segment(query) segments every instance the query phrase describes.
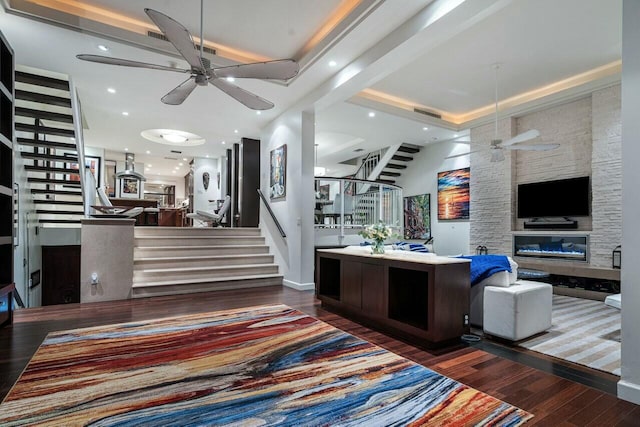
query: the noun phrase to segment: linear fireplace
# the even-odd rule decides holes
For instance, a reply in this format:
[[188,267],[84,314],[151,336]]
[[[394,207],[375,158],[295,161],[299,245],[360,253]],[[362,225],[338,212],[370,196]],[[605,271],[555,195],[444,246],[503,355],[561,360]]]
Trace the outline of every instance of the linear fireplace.
[[533,257],[541,259],[557,259],[586,262],[588,261],[589,243],[589,235],[557,235],[541,234],[533,235],[528,234],[526,235],[514,235],[513,239],[514,245],[513,252],[514,256],[525,257]]

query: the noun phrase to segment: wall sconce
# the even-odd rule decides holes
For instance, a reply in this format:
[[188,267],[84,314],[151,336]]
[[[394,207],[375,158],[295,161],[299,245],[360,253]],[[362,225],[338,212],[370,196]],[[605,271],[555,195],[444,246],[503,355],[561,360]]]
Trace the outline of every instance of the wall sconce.
[[617,269],[621,269],[621,245],[617,245],[614,249],[612,253],[612,268]]

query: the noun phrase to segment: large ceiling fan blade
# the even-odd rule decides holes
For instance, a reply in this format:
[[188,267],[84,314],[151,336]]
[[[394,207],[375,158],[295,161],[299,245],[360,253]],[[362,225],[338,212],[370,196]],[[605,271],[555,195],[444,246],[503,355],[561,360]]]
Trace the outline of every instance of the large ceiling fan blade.
[[190,70],[175,68],[153,64],[145,63],[141,62],[122,59],[90,54],[80,54],[75,57],[81,60],[105,64],[132,67],[153,69],[177,72],[181,73],[190,72]]
[[213,78],[209,80],[209,83],[215,86],[249,108],[256,110],[265,110],[273,108],[274,104],[254,94],[228,82],[226,80]]
[[537,130],[533,129],[522,133],[501,143],[500,146],[502,147],[506,147],[533,139],[539,136],[540,132]]
[[144,9],[150,18],[163,33],[167,38],[175,47],[192,68],[205,73],[205,68],[203,65],[190,33],[184,26],[163,13],[147,8]]
[[299,70],[299,66],[297,62],[291,59],[285,59],[273,61],[253,63],[230,66],[226,67],[214,68],[213,70],[216,77],[250,78],[287,80],[296,76]]
[[196,81],[194,76],[192,76],[161,98],[161,101],[166,104],[173,105],[178,105],[182,104],[185,99],[190,95],[197,85]]
[[547,151],[552,150],[558,148],[561,144],[521,144],[505,147],[506,149],[515,150],[538,151]]

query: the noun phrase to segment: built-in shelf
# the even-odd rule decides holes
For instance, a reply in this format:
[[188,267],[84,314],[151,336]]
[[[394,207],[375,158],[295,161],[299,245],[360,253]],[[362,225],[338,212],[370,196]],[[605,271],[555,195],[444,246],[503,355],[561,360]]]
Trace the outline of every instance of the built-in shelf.
[[13,188],[13,146],[12,142],[14,133],[14,98],[13,94],[14,86],[14,63],[13,52],[1,32],[0,35],[0,326],[12,323],[13,295],[15,288],[13,281],[13,253],[14,213]]
[[515,258],[519,268],[538,270],[544,271],[551,274],[608,280],[620,281],[620,270],[603,267],[594,267],[582,264],[577,264],[569,262],[557,261],[534,260],[517,257]]

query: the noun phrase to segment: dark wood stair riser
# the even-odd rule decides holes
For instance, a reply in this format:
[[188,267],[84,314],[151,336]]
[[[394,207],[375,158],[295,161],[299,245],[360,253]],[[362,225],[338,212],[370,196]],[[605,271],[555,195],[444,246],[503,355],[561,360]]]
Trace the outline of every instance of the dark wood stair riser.
[[58,195],[73,195],[82,196],[81,191],[60,190],[50,189],[31,189],[31,193],[33,194]]
[[407,166],[402,164],[388,163],[385,167],[385,168],[396,169],[406,169],[407,167]]
[[402,161],[406,162],[414,160],[413,159],[413,157],[398,155],[397,154],[392,157],[392,160],[397,161]]
[[25,170],[29,171],[40,172],[58,173],[62,174],[66,174],[79,175],[79,171],[77,169],[63,168],[53,167],[39,166],[25,165]]
[[61,210],[53,210],[41,209],[37,209],[35,212],[38,214],[62,215],[84,215],[83,211]]
[[385,171],[383,170],[380,174],[380,176],[385,176],[398,177],[402,175],[402,174],[397,172]]
[[51,184],[61,184],[76,187],[80,187],[80,182],[76,181],[60,179],[54,179],[40,178],[28,177],[26,181],[34,183]]
[[69,83],[68,81],[45,76],[42,76],[21,71],[15,71],[15,81],[17,82],[56,89],[65,91],[69,91]]
[[15,112],[16,116],[26,117],[45,120],[54,121],[65,123],[73,123],[73,116],[69,114],[64,114],[60,113],[37,110],[23,107],[16,107]]
[[67,200],[41,200],[39,199],[34,201],[35,204],[45,204],[62,205],[79,206],[83,206],[83,202],[81,201]]
[[75,155],[72,157],[45,154],[25,152],[21,152],[21,155],[23,158],[50,161],[54,161],[77,164],[77,158]]
[[415,154],[421,151],[420,150],[420,149],[416,147],[406,146],[402,145],[397,151],[411,154]]
[[393,180],[377,179],[376,182],[387,184],[395,185],[396,181]]
[[37,223],[44,224],[48,223],[53,224],[80,224],[81,220],[80,219],[76,220],[62,219],[39,219]]
[[76,145],[72,143],[63,143],[59,142],[47,141],[38,140],[30,138],[17,138],[18,144],[22,145],[26,145],[39,147],[46,148],[57,148],[71,150],[76,151]]
[[71,108],[71,100],[68,98],[42,94],[34,92],[22,90],[15,90],[15,96],[17,100],[22,100],[51,105],[63,107]]
[[75,137],[75,131],[70,129],[52,128],[54,127],[36,126],[31,124],[17,123],[15,125],[15,130],[18,131],[32,133],[37,133],[41,135],[48,135],[68,137]]

